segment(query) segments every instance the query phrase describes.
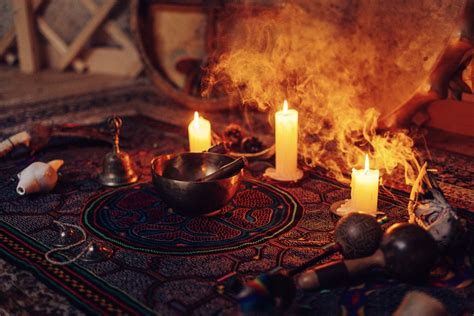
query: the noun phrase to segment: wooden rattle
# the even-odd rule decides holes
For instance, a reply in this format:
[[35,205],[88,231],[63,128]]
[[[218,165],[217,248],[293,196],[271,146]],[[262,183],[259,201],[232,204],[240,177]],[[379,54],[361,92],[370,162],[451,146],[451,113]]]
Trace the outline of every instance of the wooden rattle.
[[386,217],[379,220],[370,215],[361,213],[351,213],[341,218],[336,225],[335,232],[335,242],[325,246],[322,253],[306,262],[300,266],[285,272],[278,271],[271,273],[263,274],[248,282],[243,288],[239,295],[239,299],[241,310],[244,314],[249,313],[267,313],[271,314],[278,309],[283,310],[287,308],[291,303],[295,294],[295,288],[293,277],[309,268],[338,251],[340,251],[344,257],[349,259],[362,257],[371,255],[379,248],[381,239],[383,234],[380,224],[387,221]]
[[375,267],[382,267],[399,279],[410,282],[419,281],[426,277],[436,261],[438,255],[438,251],[436,243],[432,236],[426,231],[417,225],[405,223],[400,223],[392,225],[383,236],[380,248],[373,254],[367,257],[348,260],[341,260],[320,266],[314,269],[301,274],[297,280],[297,284],[304,289],[311,289],[335,287],[351,280],[359,276]]

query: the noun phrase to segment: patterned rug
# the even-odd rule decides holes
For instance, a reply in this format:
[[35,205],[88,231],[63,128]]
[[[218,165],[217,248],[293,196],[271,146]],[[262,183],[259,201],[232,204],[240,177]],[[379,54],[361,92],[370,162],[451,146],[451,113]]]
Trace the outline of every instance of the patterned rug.
[[[283,185],[264,181],[256,167],[245,179],[236,198],[215,218],[183,218],[166,207],[150,184],[149,162],[155,155],[185,150],[186,143],[180,129],[142,117],[131,117],[124,120],[123,136],[132,144],[139,143],[140,148],[126,147],[141,176],[141,184],[112,190],[103,188],[96,179],[104,154],[110,150],[107,146],[91,143],[57,146],[41,152],[34,157],[0,162],[0,257],[35,277],[38,289],[49,288],[48,297],[59,294],[58,305],[48,305],[36,312],[61,314],[65,311],[92,313],[159,314],[172,315],[225,315],[238,313],[239,308],[231,286],[236,279],[245,280],[279,267],[286,269],[295,267],[319,253],[322,247],[333,240],[333,229],[337,219],[328,209],[333,202],[349,197],[349,188],[325,176],[317,170],[308,170],[303,180],[297,184]],[[368,315],[391,315],[407,291],[420,290],[438,298],[453,315],[467,310],[474,311],[473,269],[469,258],[455,258],[446,262],[441,277],[429,283],[416,286],[398,282],[381,273],[376,273],[363,284],[314,292],[300,291],[287,314],[354,315],[364,313]],[[53,219],[74,224],[82,223],[91,240],[98,239],[106,241],[115,251],[109,260],[92,263],[81,261],[65,266],[54,266],[45,260],[44,254],[59,238]],[[16,194],[16,174],[33,160],[47,161],[54,159],[65,159],[58,185],[51,193],[21,197]],[[406,220],[407,193],[393,189],[389,192],[381,190],[379,206],[390,218],[383,228],[393,223]],[[21,311],[21,304],[7,311],[11,313]],[[81,249],[76,249],[65,254],[71,256]],[[470,221],[468,210],[463,214]],[[64,306],[66,301],[74,306]]]
[[86,205],[82,213],[82,222],[84,227],[99,238],[110,242],[122,248],[153,254],[187,256],[191,255],[214,254],[243,249],[255,245],[261,244],[278,236],[292,228],[301,217],[302,208],[291,195],[277,187],[259,182],[244,181],[233,200],[222,210],[220,216],[206,217],[185,217],[176,213],[161,200],[159,195],[150,183],[145,183],[122,189],[110,191],[93,197]]

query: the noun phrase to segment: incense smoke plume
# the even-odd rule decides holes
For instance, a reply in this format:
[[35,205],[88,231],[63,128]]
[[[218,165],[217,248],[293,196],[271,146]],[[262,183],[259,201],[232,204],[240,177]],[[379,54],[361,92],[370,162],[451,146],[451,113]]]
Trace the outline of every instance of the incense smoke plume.
[[377,133],[377,124],[380,113],[378,109],[405,101],[392,91],[406,91],[414,86],[408,75],[402,80],[391,80],[418,67],[431,69],[436,57],[416,55],[417,48],[426,45],[429,37],[425,34],[418,34],[410,47],[400,47],[388,40],[380,41],[380,36],[390,38],[390,32],[397,32],[396,21],[384,31],[372,27],[374,12],[361,11],[357,5],[341,13],[337,9],[325,18],[315,18],[312,13],[320,8],[318,2],[308,1],[299,4],[295,2],[270,9],[240,11],[230,16],[224,36],[225,46],[211,67],[207,82],[207,94],[217,86],[223,86],[230,92],[238,91],[244,104],[255,104],[260,110],[269,112],[269,122],[273,123],[273,113],[282,108],[283,100],[287,99],[291,107],[299,110],[300,124],[299,146],[306,163],[311,166],[321,166],[328,169],[338,180],[347,181],[345,176],[353,167],[362,168],[365,154],[369,153],[371,166],[389,174],[397,167],[404,168],[407,185],[415,176],[415,171],[410,163],[415,156],[414,143],[404,130]]

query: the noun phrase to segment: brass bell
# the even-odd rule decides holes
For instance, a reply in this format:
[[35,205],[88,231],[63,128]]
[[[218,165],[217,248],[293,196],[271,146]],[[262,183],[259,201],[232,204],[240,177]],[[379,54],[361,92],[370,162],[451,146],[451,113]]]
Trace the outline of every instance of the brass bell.
[[118,117],[114,116],[108,120],[108,124],[114,136],[114,147],[113,151],[106,154],[103,161],[103,168],[102,172],[99,176],[99,181],[104,185],[114,187],[133,183],[137,181],[138,177],[133,168],[128,154],[120,150],[119,141],[119,136],[122,125],[122,120]]

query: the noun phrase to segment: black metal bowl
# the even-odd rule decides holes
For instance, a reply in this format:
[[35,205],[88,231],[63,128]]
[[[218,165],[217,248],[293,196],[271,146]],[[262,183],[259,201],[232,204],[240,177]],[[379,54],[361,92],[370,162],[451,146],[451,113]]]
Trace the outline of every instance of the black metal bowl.
[[189,216],[209,216],[219,214],[219,209],[224,206],[232,199],[239,187],[244,170],[240,170],[234,174],[228,177],[216,180],[201,182],[195,181],[216,171],[221,167],[233,161],[235,159],[227,155],[204,152],[202,153],[188,153],[165,155],[156,157],[151,161],[152,180],[155,187],[163,200],[178,213]]

